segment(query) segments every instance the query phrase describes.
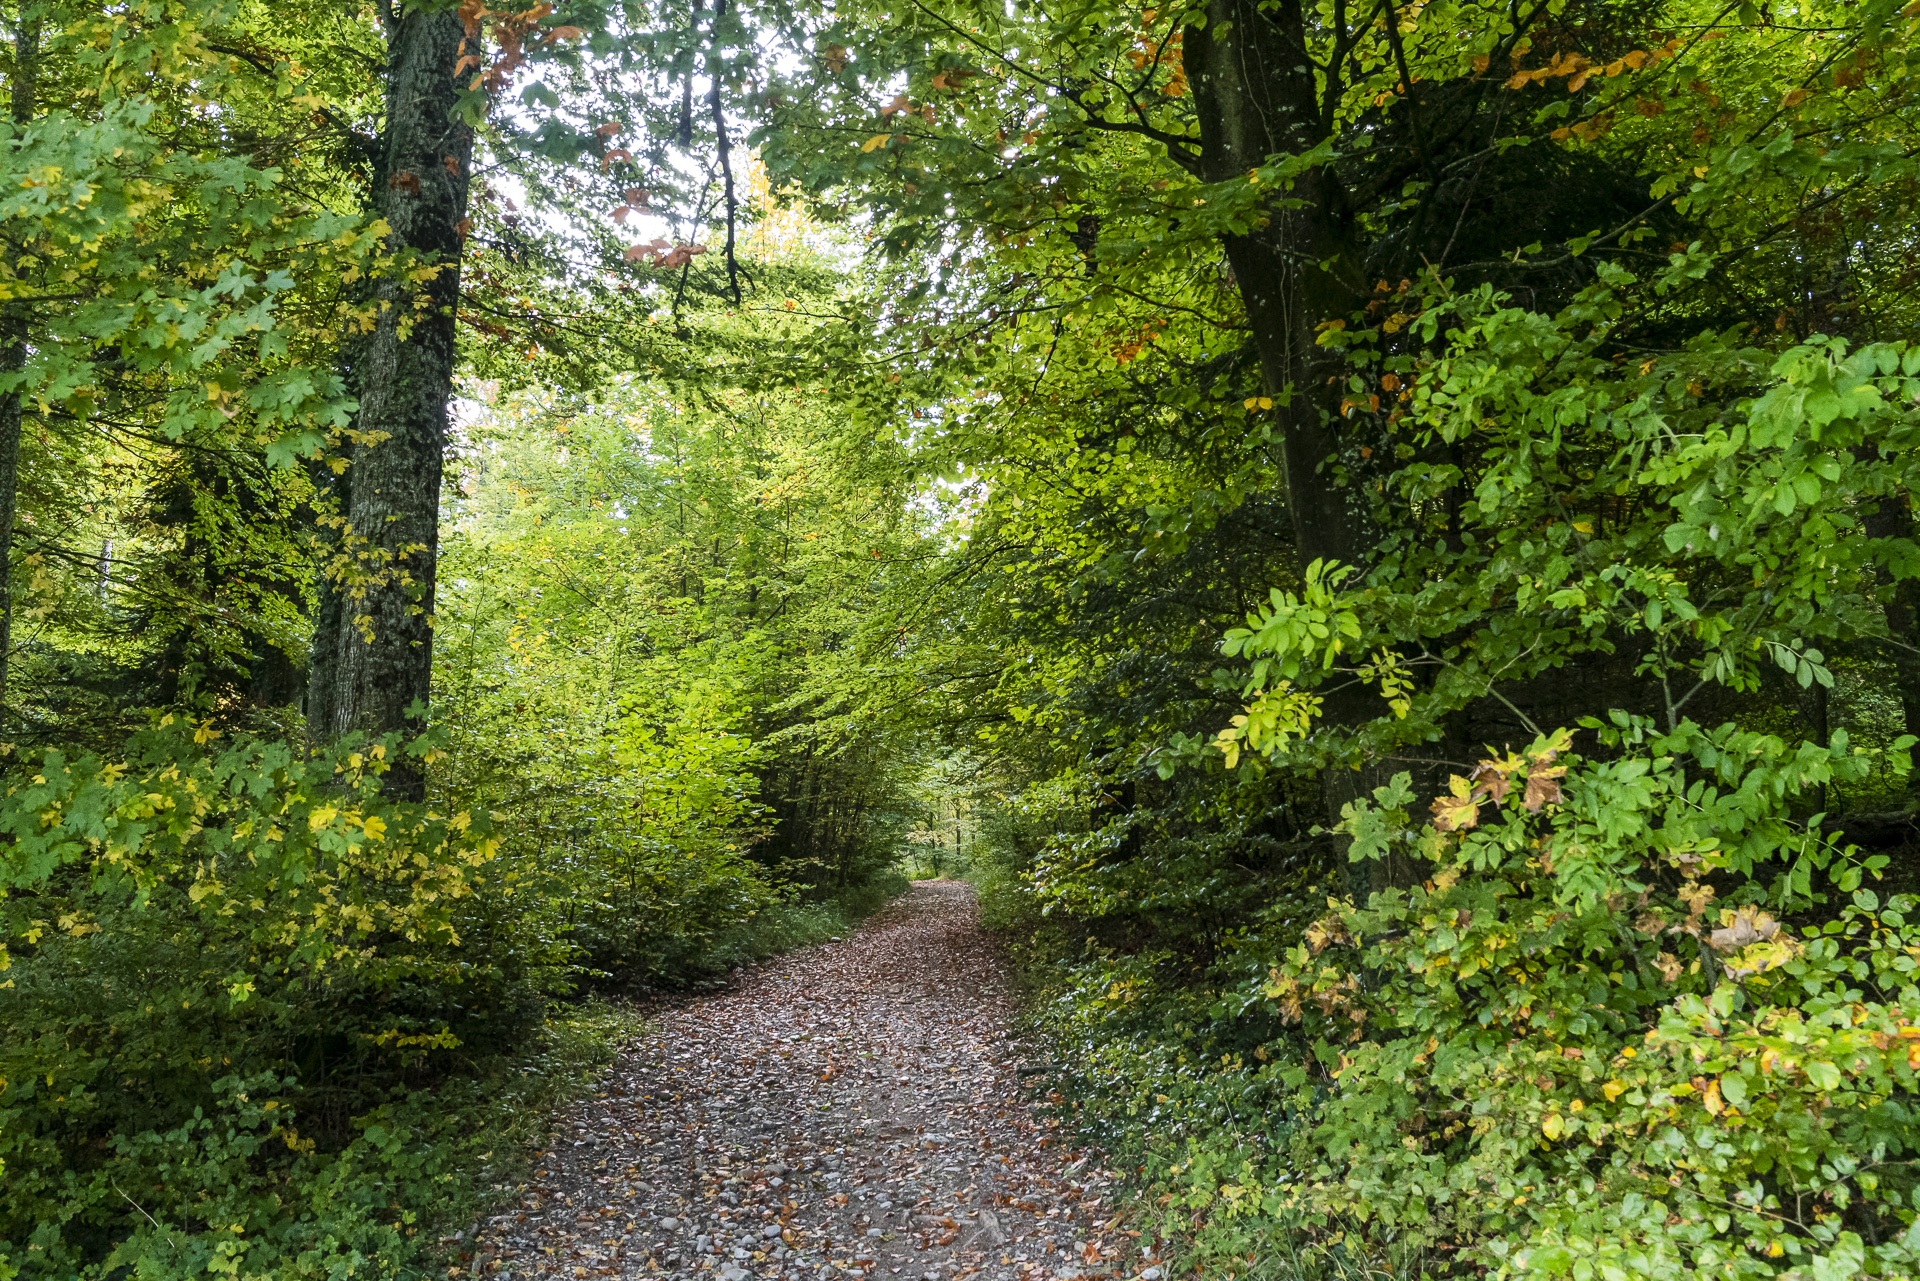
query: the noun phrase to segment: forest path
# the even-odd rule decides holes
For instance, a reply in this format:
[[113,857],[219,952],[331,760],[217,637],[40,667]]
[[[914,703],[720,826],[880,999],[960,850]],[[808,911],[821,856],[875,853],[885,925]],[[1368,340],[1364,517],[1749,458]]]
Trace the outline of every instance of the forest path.
[[519,1206],[487,1221],[471,1249],[491,1276],[669,1278],[679,1281],[846,1278],[1007,1281],[1132,1276],[1153,1261],[1133,1254],[1111,1201],[1115,1180],[1094,1155],[1065,1152],[1019,1098],[1019,1048],[1010,1035],[1011,992],[998,951],[979,929],[971,887],[951,881],[919,882],[845,940],[801,950],[739,975],[729,990],[668,1010],[616,1061],[598,1092],[563,1115]]

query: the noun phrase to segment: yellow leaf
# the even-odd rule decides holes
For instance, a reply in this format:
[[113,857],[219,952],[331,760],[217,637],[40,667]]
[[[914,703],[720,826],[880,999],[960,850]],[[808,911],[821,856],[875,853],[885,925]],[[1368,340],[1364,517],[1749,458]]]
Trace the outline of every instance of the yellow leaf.
[[1551,1140],[1558,1140],[1565,1133],[1565,1121],[1558,1113],[1549,1113],[1542,1123],[1543,1133]]
[[370,816],[365,819],[364,828],[367,836],[374,840],[383,840],[386,829],[385,821],[377,816]]
[[888,144],[892,139],[892,134],[881,134],[871,138],[862,144],[860,150],[864,153],[869,153]]
[[1603,1093],[1609,1102],[1616,1100],[1627,1088],[1624,1082],[1618,1079],[1614,1079],[1605,1083],[1602,1088]]
[[1709,1113],[1716,1116],[1726,1109],[1726,1105],[1722,1097],[1718,1080],[1716,1079],[1708,1084],[1702,1096],[1702,1101]]
[[329,807],[323,807],[313,811],[309,817],[309,825],[310,831],[317,831],[329,825],[336,816],[338,811]]

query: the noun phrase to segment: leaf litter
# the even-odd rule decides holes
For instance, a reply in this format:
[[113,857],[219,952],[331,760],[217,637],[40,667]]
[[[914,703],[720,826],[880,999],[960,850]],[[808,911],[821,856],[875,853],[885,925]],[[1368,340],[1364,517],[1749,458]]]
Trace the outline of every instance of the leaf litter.
[[889,1281],[1059,1281],[1136,1276],[1155,1281],[1166,1271],[1115,1205],[1120,1179],[1093,1152],[1064,1145],[1053,1120],[1036,1117],[1020,1097],[1024,1049],[1009,1030],[1012,994],[998,951],[979,929],[971,888],[956,881],[919,882],[849,938],[798,951],[738,975],[729,990],[664,1011],[641,1042],[623,1050],[596,1094],[564,1113],[516,1205],[480,1225],[465,1257],[474,1276],[534,1278],[661,1278],[665,1281]]

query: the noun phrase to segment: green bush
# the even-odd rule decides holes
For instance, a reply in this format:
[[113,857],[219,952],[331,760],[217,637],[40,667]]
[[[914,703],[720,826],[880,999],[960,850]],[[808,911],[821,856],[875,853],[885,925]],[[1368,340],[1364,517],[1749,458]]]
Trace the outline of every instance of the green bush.
[[510,943],[475,927],[497,841],[486,813],[439,811],[382,797],[379,781],[399,744],[346,745],[320,756],[258,739],[218,747],[212,730],[163,718],[116,759],[48,753],[12,768],[0,823],[10,839],[0,851],[0,1173],[0,1257],[26,1277],[73,1277],[137,1261],[147,1276],[281,1269],[286,1276],[368,1273],[407,1243],[412,1209],[432,1199],[394,1191],[451,1177],[452,1133],[423,1138],[436,1124],[419,1091],[525,1038],[537,1025],[541,1006]]
[[[779,891],[724,835],[738,813],[730,771],[686,754],[651,775],[658,812],[676,803],[691,816],[598,841],[548,842],[545,868],[517,815],[393,801],[379,791],[386,763],[401,751],[436,752],[430,744],[346,744],[318,756],[279,742],[243,739],[221,748],[210,728],[164,718],[114,758],[49,753],[13,766],[0,818],[0,1062],[0,1275],[66,1280],[137,1265],[141,1276],[393,1277],[425,1264],[436,1224],[479,1196],[478,1179],[503,1167],[544,1093],[563,1089],[604,1040],[591,1004],[545,1015],[576,982],[580,960],[650,961],[655,978],[707,973],[839,933],[906,883],[875,878],[813,902]],[[637,767],[588,795],[639,784]]]
[[1298,1125],[1275,1157],[1196,1180],[1189,1196],[1318,1240],[1344,1231],[1400,1272],[1584,1278],[1910,1276],[1920,1263],[1917,1203],[1920,928],[1905,897],[1883,902],[1863,884],[1886,859],[1861,859],[1789,816],[1793,802],[1823,785],[1859,781],[1875,763],[1838,738],[1829,750],[1729,728],[1658,731],[1624,714],[1598,724],[1593,755],[1571,755],[1566,731],[1457,776],[1424,825],[1409,819],[1406,776],[1344,812],[1355,858],[1411,857],[1428,868],[1421,885],[1337,900],[1262,985],[1262,996],[1306,1033],[1308,1054],[1266,1073],[1285,1083]]

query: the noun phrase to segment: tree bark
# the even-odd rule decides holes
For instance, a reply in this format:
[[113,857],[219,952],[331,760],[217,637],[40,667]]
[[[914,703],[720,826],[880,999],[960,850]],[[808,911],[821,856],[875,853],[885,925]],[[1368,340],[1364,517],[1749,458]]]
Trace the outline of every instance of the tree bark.
[[[1358,473],[1359,457],[1344,460],[1338,386],[1326,383],[1342,364],[1315,341],[1321,321],[1349,314],[1364,298],[1364,285],[1351,277],[1351,239],[1340,186],[1330,168],[1323,166],[1300,175],[1286,202],[1276,197],[1269,205],[1265,226],[1225,240],[1226,253],[1244,304],[1266,387],[1282,424],[1287,493],[1301,564],[1324,558],[1364,568],[1371,550],[1365,496],[1340,473]],[[1305,57],[1304,12],[1295,0],[1271,7],[1254,0],[1208,0],[1206,28],[1188,27],[1181,40],[1200,127],[1202,178],[1213,183],[1243,178],[1273,156],[1309,153],[1323,138],[1318,77]]]
[[[453,73],[465,35],[456,12],[409,9],[389,20],[386,116],[374,189],[375,207],[391,228],[390,249],[438,270],[424,284],[389,276],[375,284],[375,328],[352,350],[350,374],[359,400],[345,471],[335,489],[343,524],[336,562],[318,612],[308,696],[309,733],[321,742],[355,731],[373,736],[419,731],[430,694],[439,501],[453,377],[460,252],[471,182],[472,130],[454,116],[460,93]],[[424,791],[424,775],[417,761],[403,757],[387,778],[390,794],[417,799]]]
[[[9,706],[8,687],[11,648],[12,596],[11,552],[16,519],[20,444],[23,418],[23,397],[17,388],[0,397],[0,718],[4,717]],[[38,14],[29,14],[23,2],[18,20],[9,108],[17,137],[32,120],[37,110],[37,82],[42,21]],[[15,301],[7,304],[5,319],[5,348],[0,353],[0,372],[18,376],[26,367],[29,318],[22,303]],[[17,259],[24,249],[16,244],[9,249]]]
[[[1890,642],[1886,649],[1894,670],[1894,688],[1902,707],[1904,732],[1920,738],[1920,581],[1909,578],[1897,579],[1883,571],[1881,575],[1883,596],[1882,610]],[[1907,494],[1896,492],[1878,498],[1875,508],[1864,517],[1864,531],[1871,539],[1914,539],[1916,530]],[[1909,791],[1920,791],[1920,743],[1909,751],[1910,771],[1907,778]],[[1856,455],[1864,462],[1871,460],[1868,451],[1863,449]]]
[[[1321,559],[1365,571],[1371,566],[1378,534],[1370,510],[1369,484],[1391,451],[1375,448],[1373,462],[1361,451],[1370,444],[1340,413],[1346,362],[1316,341],[1323,321],[1345,318],[1364,304],[1368,288],[1361,278],[1346,193],[1330,164],[1300,173],[1291,189],[1270,198],[1263,225],[1224,242],[1282,433],[1286,490],[1300,567]],[[1181,48],[1200,127],[1200,176],[1211,183],[1242,179],[1275,156],[1308,154],[1328,135],[1331,121],[1323,101],[1338,98],[1338,84],[1322,86],[1320,75],[1339,76],[1339,59],[1323,74],[1306,54],[1306,13],[1298,0],[1207,0],[1205,26],[1184,29]],[[1335,730],[1354,730],[1388,712],[1378,693],[1355,682],[1336,683],[1322,691],[1322,721]],[[1326,770],[1321,779],[1328,822],[1337,822],[1341,808],[1386,781],[1386,768],[1370,761]],[[1414,870],[1397,857],[1363,877],[1375,889],[1414,883]]]

